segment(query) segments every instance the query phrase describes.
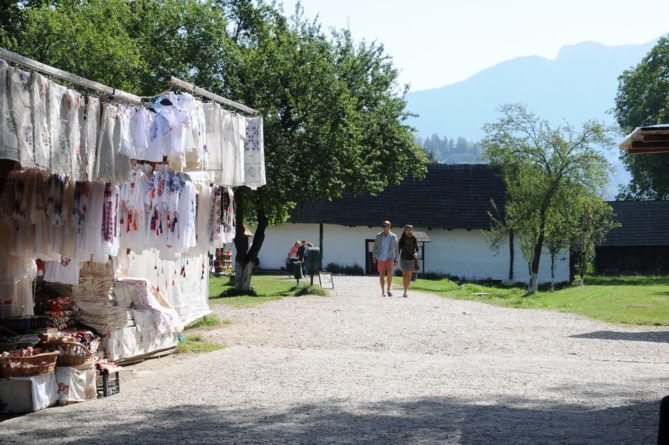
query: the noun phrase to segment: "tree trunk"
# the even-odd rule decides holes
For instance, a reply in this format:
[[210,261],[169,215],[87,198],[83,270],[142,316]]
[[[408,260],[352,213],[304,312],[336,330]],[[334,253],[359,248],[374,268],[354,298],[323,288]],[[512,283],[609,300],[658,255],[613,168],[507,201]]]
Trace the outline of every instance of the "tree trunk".
[[514,258],[515,254],[514,249],[514,233],[512,229],[509,233],[509,246],[510,262],[509,267],[508,280],[512,282],[514,278]]
[[552,251],[550,255],[551,259],[551,268],[550,266],[551,272],[551,283],[550,290],[552,293],[555,289],[555,285],[554,287],[555,281],[555,261],[557,253]]
[[[533,254],[530,277],[529,292],[533,293],[538,291],[538,280],[539,268],[544,239],[545,239],[545,233],[546,213],[549,201],[547,200],[546,204],[542,209],[540,213],[540,218],[539,235],[535,244]],[[531,281],[534,277],[534,282]]]
[[583,286],[584,284],[584,276],[586,272],[587,266],[586,262],[587,260],[587,256],[585,252],[581,252],[580,267],[580,285]]
[[536,273],[532,272],[530,275],[528,287],[528,292],[530,293],[534,293],[538,292],[538,276]]
[[250,292],[251,288],[251,280],[254,263],[252,262],[248,262],[244,264],[237,262],[235,269],[235,286],[237,290],[241,290],[246,292]]
[[[245,233],[244,220],[249,190],[244,187],[240,187],[236,192],[235,196],[237,213],[236,214],[236,235],[234,241],[236,249],[235,268],[235,287],[237,291],[250,292],[251,288],[251,279],[253,270],[265,237],[265,231],[268,225],[268,220],[260,204],[256,204],[256,210],[257,226],[253,238],[253,242],[249,249],[249,240]],[[262,204],[262,192],[258,190],[257,202]]]

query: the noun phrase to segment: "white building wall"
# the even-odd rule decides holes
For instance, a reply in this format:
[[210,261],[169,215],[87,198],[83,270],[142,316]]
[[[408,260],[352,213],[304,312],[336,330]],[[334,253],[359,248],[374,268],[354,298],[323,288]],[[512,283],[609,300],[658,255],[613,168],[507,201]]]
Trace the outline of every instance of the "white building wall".
[[[491,250],[482,231],[460,229],[452,230],[436,229],[428,230],[423,227],[414,227],[414,231],[426,232],[432,241],[425,246],[424,267],[426,271],[474,280],[507,280],[509,269],[509,254],[508,243],[498,251]],[[365,239],[373,239],[380,229],[375,227],[351,227],[336,225],[323,225],[323,265],[334,263],[344,266],[358,265],[365,269]],[[284,265],[289,249],[296,240],[307,240],[319,247],[319,224],[287,224],[267,228],[265,241],[260,252],[260,268],[278,269]],[[514,282],[528,282],[528,268],[516,239],[514,253]],[[556,267],[556,282],[568,281],[569,275],[568,253],[559,256]],[[550,257],[546,253],[541,259],[539,276],[540,282],[550,282]],[[402,228],[394,228],[393,230],[399,237]]]

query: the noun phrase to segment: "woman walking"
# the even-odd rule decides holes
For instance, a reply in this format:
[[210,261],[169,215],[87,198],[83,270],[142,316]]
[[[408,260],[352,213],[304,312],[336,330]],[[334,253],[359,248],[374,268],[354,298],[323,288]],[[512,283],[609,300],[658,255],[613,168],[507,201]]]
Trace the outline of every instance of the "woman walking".
[[404,298],[408,298],[408,290],[413,272],[417,270],[417,265],[418,261],[417,257],[418,249],[418,245],[416,237],[412,233],[413,225],[405,225],[401,236],[399,240],[398,245],[400,252],[400,268],[403,274]]

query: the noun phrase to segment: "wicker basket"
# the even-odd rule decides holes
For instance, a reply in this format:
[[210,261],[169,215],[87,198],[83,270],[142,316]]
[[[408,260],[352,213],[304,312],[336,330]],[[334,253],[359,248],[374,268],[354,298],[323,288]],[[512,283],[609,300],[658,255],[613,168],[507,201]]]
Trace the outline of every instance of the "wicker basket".
[[57,360],[57,365],[60,366],[67,367],[80,366],[88,364],[92,364],[95,354],[83,344],[79,343],[63,343],[59,345],[61,352]]
[[[24,357],[0,357],[0,373],[4,378],[13,377],[23,377],[48,374],[54,371],[56,364],[56,360],[58,356],[59,352],[50,352]],[[19,366],[13,367],[9,367],[11,363],[19,363]]]

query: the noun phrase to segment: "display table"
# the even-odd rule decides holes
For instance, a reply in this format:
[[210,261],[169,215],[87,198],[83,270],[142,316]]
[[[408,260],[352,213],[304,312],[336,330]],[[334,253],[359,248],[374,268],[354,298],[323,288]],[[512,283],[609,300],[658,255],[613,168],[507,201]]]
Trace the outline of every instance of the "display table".
[[56,367],[55,373],[58,391],[61,404],[72,402],[81,402],[97,398],[96,381],[96,370],[91,364],[87,368],[75,367]]
[[53,405],[58,402],[58,386],[56,382],[55,373],[51,373],[42,375],[27,377],[20,377],[0,378],[0,413],[27,413],[41,410]]
[[149,354],[153,352],[173,348],[177,346],[177,332],[172,332],[160,333],[157,328],[155,318],[149,311],[143,310],[133,310],[133,316],[136,326],[119,329],[113,331],[104,337],[101,346],[105,353],[104,358],[113,361],[118,361]]

